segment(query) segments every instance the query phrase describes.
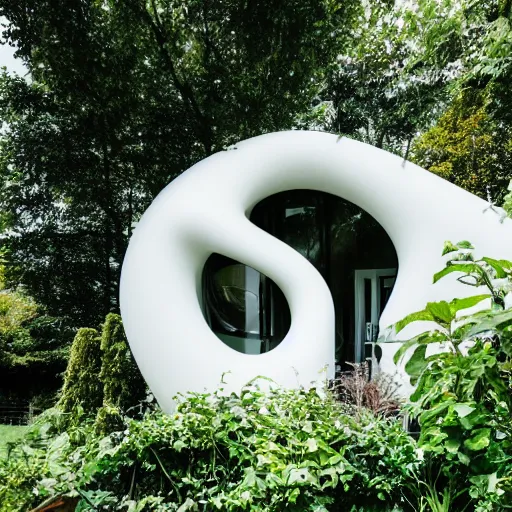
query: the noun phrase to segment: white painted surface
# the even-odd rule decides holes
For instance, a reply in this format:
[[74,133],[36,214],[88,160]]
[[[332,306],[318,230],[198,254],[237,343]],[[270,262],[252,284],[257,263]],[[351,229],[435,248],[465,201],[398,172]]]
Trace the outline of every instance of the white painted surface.
[[[242,142],[232,149],[211,156],[192,167],[163,190],[144,214],[131,239],[123,266],[121,281],[121,310],[127,335],[136,360],[147,382],[164,409],[171,410],[176,392],[212,390],[218,387],[223,372],[230,371],[228,389],[236,390],[256,375],[265,375],[285,386],[307,385],[318,378],[322,366],[328,365],[328,377],[334,372],[334,311],[331,295],[322,277],[298,252],[255,226],[247,219],[252,207],[267,196],[290,189],[314,189],[334,194],[354,203],[372,215],[387,231],[398,253],[399,269],[394,290],[380,321],[381,330],[413,311],[421,309],[429,301],[472,295],[476,290],[458,283],[454,274],[432,285],[432,275],[445,265],[441,253],[444,241],[470,240],[486,256],[512,259],[512,227],[508,218],[502,225],[497,214],[489,210],[483,214],[486,202],[426,171],[391,154],[359,142],[320,132],[291,131],[264,135]],[[288,300],[292,318],[290,330],[282,343],[270,352],[259,355],[241,354],[226,346],[210,329],[203,316],[200,305],[202,272],[205,261],[214,252],[223,254],[257,269],[275,281]],[[383,346],[382,371],[394,372],[392,357],[398,345],[388,344]],[[411,325],[402,335],[411,335]]]

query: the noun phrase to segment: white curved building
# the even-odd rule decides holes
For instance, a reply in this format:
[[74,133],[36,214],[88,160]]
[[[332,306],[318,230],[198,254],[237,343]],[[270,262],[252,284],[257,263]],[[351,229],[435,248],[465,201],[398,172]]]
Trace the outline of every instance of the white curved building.
[[[379,331],[413,311],[424,308],[425,302],[471,295],[476,291],[459,283],[454,274],[433,285],[431,276],[446,264],[441,252],[445,241],[471,240],[479,254],[503,259],[512,257],[512,224],[490,209],[485,201],[396,156],[362,143],[320,132],[289,131],[255,137],[197,163],[164,189],[145,213],[133,234],[123,266],[121,285],[121,309],[127,336],[139,367],[163,408],[171,410],[175,393],[216,389],[226,371],[224,387],[235,391],[251,379],[262,374],[285,386],[309,385],[313,381],[334,373],[334,362],[374,360],[374,342]],[[392,359],[397,343],[384,344],[378,365],[382,371],[396,372]],[[401,335],[408,338],[419,327],[412,325]]]

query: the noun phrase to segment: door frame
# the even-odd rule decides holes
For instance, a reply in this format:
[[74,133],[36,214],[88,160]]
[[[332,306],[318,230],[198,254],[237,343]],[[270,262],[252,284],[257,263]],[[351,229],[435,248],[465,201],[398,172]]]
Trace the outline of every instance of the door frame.
[[354,336],[354,362],[359,363],[365,361],[365,345],[366,341],[365,336],[365,279],[371,279],[371,323],[378,326],[380,315],[380,296],[378,286],[379,277],[396,277],[398,268],[388,268],[386,269],[363,269],[354,271],[354,287],[355,313]]

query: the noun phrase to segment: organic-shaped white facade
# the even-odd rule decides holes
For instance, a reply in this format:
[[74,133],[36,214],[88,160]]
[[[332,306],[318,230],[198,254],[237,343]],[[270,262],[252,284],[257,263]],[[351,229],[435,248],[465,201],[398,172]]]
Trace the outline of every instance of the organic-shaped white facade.
[[[445,265],[441,252],[444,241],[470,240],[479,252],[491,257],[506,258],[512,255],[511,221],[500,222],[500,215],[490,209],[485,201],[394,155],[360,142],[320,132],[290,131],[259,136],[213,155],[193,166],[163,190],[144,214],[133,234],[123,266],[121,282],[121,311],[129,343],[141,371],[162,407],[171,411],[175,393],[217,389],[224,372],[229,372],[224,387],[236,391],[252,378],[263,375],[285,386],[307,385],[321,377],[321,368],[327,367],[327,376],[332,376],[334,369],[334,309],[330,291],[321,276],[305,258],[287,245],[255,226],[248,219],[251,209],[261,200],[278,192],[295,189],[308,189],[328,192],[354,203],[372,215],[384,227],[395,247],[400,262],[396,284],[380,320],[382,330],[414,310],[422,309],[427,302],[471,295],[475,290],[460,284],[453,275],[433,285],[431,276]],[[284,293],[291,311],[291,328],[282,343],[268,353],[257,355],[243,354],[228,347],[212,332],[204,317],[201,302],[201,276],[205,262],[212,253],[222,254],[256,269],[271,278]],[[397,347],[396,343],[383,344],[382,370],[394,372],[392,357]],[[413,326],[402,335],[412,335]]]

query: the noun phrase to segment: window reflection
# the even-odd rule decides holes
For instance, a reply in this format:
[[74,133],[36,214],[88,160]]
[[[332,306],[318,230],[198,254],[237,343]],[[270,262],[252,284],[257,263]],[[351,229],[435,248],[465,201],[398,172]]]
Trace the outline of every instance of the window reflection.
[[282,234],[281,239],[296,250],[317,267],[320,265],[321,255],[321,242],[320,238],[322,226],[319,217],[319,213],[316,206],[303,206],[301,207],[286,207],[284,210],[284,217],[282,225]]
[[[244,265],[235,263],[226,265],[214,274],[209,295],[209,303],[216,321],[222,329],[229,333],[259,336],[259,276],[257,272]],[[250,279],[246,284],[246,273],[252,270],[256,275],[257,286],[250,290]]]
[[203,289],[205,308],[205,315],[212,329],[221,340],[235,350],[249,354],[260,354],[273,349],[282,341],[290,326],[290,316],[288,306],[283,294],[274,282],[254,269],[223,256],[214,253],[207,262],[203,274]]

